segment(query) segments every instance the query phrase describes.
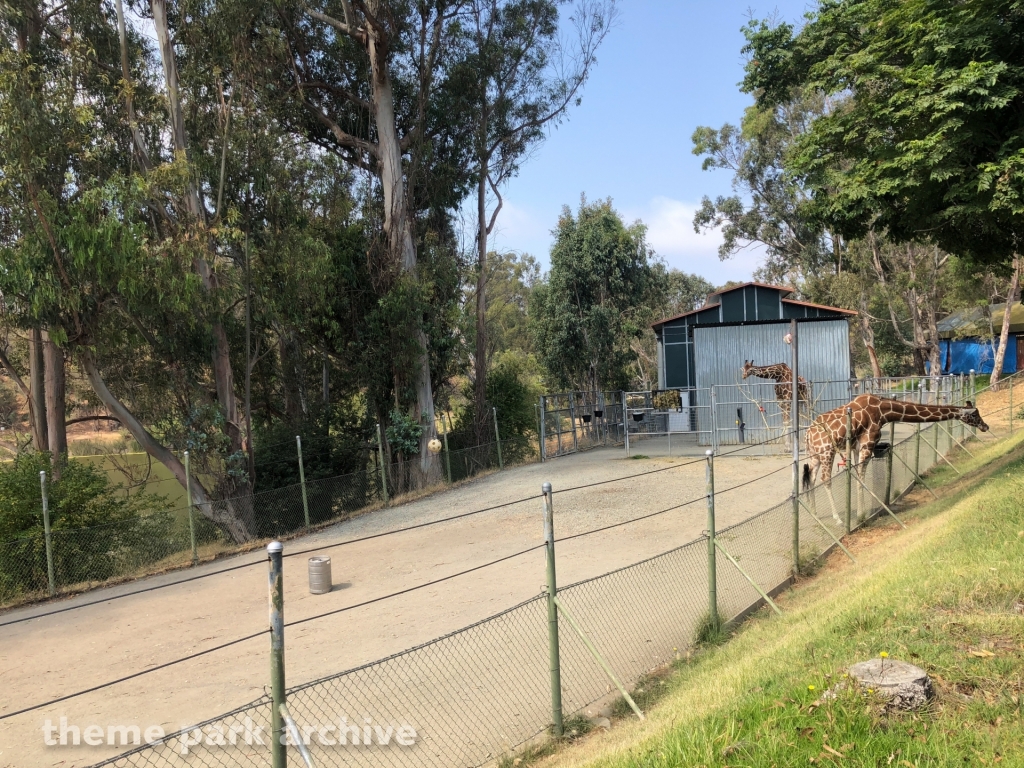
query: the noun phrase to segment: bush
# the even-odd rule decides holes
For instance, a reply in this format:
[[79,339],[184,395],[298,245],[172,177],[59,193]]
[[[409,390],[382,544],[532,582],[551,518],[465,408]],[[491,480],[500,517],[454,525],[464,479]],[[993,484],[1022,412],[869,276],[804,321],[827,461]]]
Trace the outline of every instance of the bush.
[[482,444],[475,432],[475,411],[472,384],[467,384],[462,392],[468,405],[456,415],[453,431],[447,436],[452,479],[456,481],[473,475],[480,471],[498,467],[498,457],[491,408],[496,408],[501,442],[502,459],[505,465],[519,463],[531,456],[535,450],[531,436],[537,433],[535,404],[541,392],[539,366],[533,356],[514,351],[507,351],[496,356],[488,372],[486,390],[488,408],[486,429]]
[[[62,466],[61,481],[46,483],[52,538],[55,579],[58,585],[104,580],[162,558],[180,548],[174,537],[174,520],[165,513],[144,515],[145,510],[165,504],[165,499],[147,494],[128,495],[120,485],[111,483],[106,474],[91,463],[71,461]],[[0,539],[4,550],[0,555],[0,600],[45,589],[48,582],[40,481],[41,470],[51,477],[49,453],[27,453],[0,467]]]

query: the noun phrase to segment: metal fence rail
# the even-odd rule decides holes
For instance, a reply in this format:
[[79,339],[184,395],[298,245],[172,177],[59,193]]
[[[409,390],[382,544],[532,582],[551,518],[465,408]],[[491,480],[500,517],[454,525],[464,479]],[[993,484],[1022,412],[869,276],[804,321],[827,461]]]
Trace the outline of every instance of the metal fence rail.
[[[773,382],[751,378],[737,383],[701,388],[624,392],[626,452],[654,455],[698,454],[697,447],[709,447],[717,451],[723,446],[753,445],[757,455],[787,453],[791,450],[787,437],[790,426]],[[883,397],[925,403],[954,404],[968,400],[969,378],[962,376],[945,376],[940,378],[916,377],[812,381],[807,383],[808,400],[801,400],[799,423],[802,430],[823,413],[843,406],[858,395],[869,393]]]
[[[707,457],[709,528],[705,535],[652,558],[557,590],[557,597],[588,641],[564,627],[557,635],[562,710],[567,714],[579,712],[614,689],[594,655],[595,650],[618,679],[630,685],[692,644],[698,625],[712,614],[731,621],[758,607],[810,562],[832,549],[847,532],[878,514],[888,515],[887,502],[900,496],[971,432],[959,422],[924,425],[868,464],[862,487],[855,469],[842,469],[827,486],[819,485],[734,525],[715,532],[714,500],[717,495],[743,491],[761,477],[731,488],[714,488],[713,456]],[[311,732],[308,750],[316,766],[478,766],[487,764],[548,730],[552,722],[548,600],[544,593],[475,624],[399,654],[289,689],[286,703],[297,724]],[[196,745],[185,759],[180,746],[195,729],[103,762],[99,766],[270,766],[269,747],[255,745],[242,748]],[[378,740],[376,729],[411,727],[417,734],[411,747],[324,744],[316,734],[323,725],[361,726],[349,734]],[[203,729],[228,728],[246,718],[266,724],[271,703],[264,699],[204,724]]]

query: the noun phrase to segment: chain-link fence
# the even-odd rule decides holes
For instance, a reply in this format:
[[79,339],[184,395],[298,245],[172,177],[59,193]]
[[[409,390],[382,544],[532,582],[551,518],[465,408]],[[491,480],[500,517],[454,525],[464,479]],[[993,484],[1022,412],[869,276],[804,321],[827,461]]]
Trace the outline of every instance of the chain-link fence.
[[[203,559],[238,550],[240,546],[214,520],[240,521],[250,541],[282,538],[316,527],[338,522],[364,510],[388,503],[411,487],[409,477],[417,456],[406,461],[387,463],[383,479],[379,460],[367,463],[366,469],[345,475],[301,482],[244,496],[194,504],[91,527],[62,528],[58,520],[48,537],[42,523],[22,537],[0,543],[0,606],[96,587],[108,582],[186,566]],[[432,463],[435,472],[430,484],[454,483],[489,470],[520,465],[538,459],[536,441],[529,437],[514,437],[450,451],[444,449]]]
[[[490,763],[551,730],[553,690],[558,689],[563,714],[577,713],[615,693],[616,684],[601,670],[604,663],[626,687],[679,656],[693,641],[698,628],[715,614],[725,621],[735,620],[771,600],[771,594],[789,584],[792,576],[841,543],[841,536],[877,515],[891,515],[891,504],[971,433],[960,421],[915,425],[895,445],[881,446],[862,473],[844,466],[833,478],[737,524],[715,532],[714,500],[727,493],[748,492],[763,476],[729,488],[714,488],[713,457],[706,458],[710,493],[686,503],[708,508],[709,528],[701,537],[649,559],[557,590],[559,675],[552,674],[549,595],[544,593],[471,626],[393,656],[292,688],[287,693],[287,705],[296,727],[289,740],[303,742],[314,766],[478,766]],[[95,766],[170,768],[174,766],[270,766],[272,757],[265,731],[262,744],[243,743],[244,728],[233,746],[220,744],[217,735],[242,727],[246,719],[266,727],[272,702],[264,700]],[[548,547],[553,562],[557,540],[552,533]],[[289,746],[290,760],[299,765],[299,753]]]

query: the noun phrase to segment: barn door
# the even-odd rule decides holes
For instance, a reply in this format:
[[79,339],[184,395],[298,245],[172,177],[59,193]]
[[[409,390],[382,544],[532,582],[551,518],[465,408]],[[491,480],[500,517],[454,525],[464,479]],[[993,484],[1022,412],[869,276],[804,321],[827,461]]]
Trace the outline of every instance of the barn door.
[[1021,364],[1024,362],[1024,335],[1016,335],[1016,363],[1014,372],[1024,370],[1024,365]]

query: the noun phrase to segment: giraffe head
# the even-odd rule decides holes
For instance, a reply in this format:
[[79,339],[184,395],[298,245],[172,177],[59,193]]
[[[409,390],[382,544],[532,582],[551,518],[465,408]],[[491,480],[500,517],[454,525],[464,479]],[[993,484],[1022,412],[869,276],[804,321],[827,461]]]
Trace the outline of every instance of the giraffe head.
[[968,400],[960,410],[957,418],[967,425],[978,429],[983,432],[987,432],[989,428],[982,418],[977,408]]
[[754,366],[754,361],[752,360],[749,361],[745,360],[742,370],[742,378],[744,379],[752,374],[752,370]]

